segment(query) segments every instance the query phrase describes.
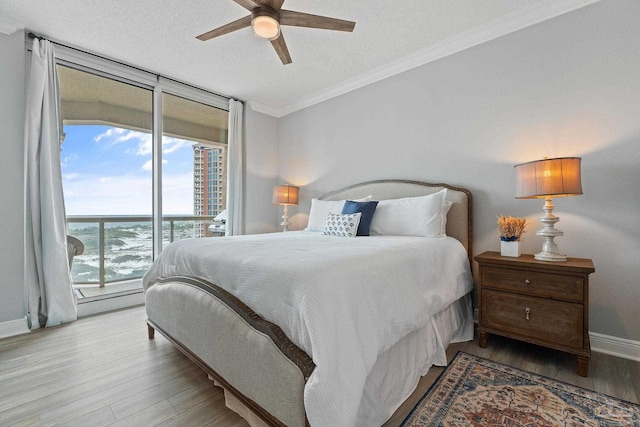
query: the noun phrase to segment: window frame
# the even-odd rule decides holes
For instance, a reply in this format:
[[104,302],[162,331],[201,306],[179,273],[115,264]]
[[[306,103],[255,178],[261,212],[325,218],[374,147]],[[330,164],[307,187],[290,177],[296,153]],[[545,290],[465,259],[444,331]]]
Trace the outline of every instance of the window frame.
[[[151,90],[153,94],[152,109],[152,133],[153,143],[152,162],[153,166],[152,176],[153,260],[158,257],[162,250],[162,226],[163,222],[162,203],[162,148],[163,126],[162,95],[166,93],[216,108],[228,111],[230,98],[133,66],[51,41],[55,47],[56,64],[72,68],[146,89]],[[27,55],[31,54],[33,41],[27,37],[26,42]],[[227,203],[230,198],[227,193]]]

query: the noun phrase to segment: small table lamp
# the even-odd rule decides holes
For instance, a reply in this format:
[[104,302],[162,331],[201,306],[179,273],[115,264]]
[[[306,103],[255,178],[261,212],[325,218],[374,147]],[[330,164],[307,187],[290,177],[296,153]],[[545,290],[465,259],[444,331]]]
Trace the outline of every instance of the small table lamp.
[[583,194],[581,184],[581,158],[575,157],[564,157],[566,158],[545,159],[515,165],[517,183],[516,198],[545,198],[545,203],[543,209],[546,214],[538,219],[545,225],[536,234],[545,238],[541,252],[535,255],[535,259],[546,261],[567,261],[566,255],[560,254],[553,238],[563,236],[563,232],[554,228],[555,223],[559,221],[559,217],[553,215],[553,208],[552,197],[575,196]]
[[294,186],[286,185],[278,185],[273,188],[273,194],[272,203],[278,205],[283,205],[284,207],[283,221],[281,224],[283,227],[283,232],[288,231],[288,227],[290,224],[288,220],[288,205],[298,205],[299,188]]

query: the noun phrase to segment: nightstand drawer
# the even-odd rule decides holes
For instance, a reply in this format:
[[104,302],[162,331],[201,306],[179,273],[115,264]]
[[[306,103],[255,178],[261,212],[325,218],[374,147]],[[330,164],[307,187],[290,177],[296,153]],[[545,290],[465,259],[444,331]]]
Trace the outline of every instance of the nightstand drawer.
[[584,297],[584,279],[580,276],[576,276],[545,273],[537,271],[485,266],[482,270],[482,283],[484,287],[489,287],[502,290],[527,294],[527,295],[572,301],[582,302]]
[[583,315],[583,305],[573,303],[512,294],[488,289],[483,289],[482,294],[482,326],[528,338],[539,343],[549,343],[582,350],[584,346]]

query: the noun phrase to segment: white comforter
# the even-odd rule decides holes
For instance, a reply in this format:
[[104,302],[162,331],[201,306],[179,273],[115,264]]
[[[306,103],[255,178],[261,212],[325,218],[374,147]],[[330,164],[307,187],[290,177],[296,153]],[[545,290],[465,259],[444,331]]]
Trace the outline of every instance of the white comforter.
[[156,277],[183,275],[200,277],[219,285],[233,294],[264,318],[280,326],[289,338],[312,357],[316,367],[306,385],[304,399],[308,420],[312,426],[354,426],[366,378],[378,356],[410,332],[425,325],[431,317],[449,304],[472,290],[472,281],[467,255],[461,244],[453,238],[438,238],[383,236],[348,238],[326,236],[316,232],[290,232],[280,233],[177,241],[166,248],[144,277],[145,290]]

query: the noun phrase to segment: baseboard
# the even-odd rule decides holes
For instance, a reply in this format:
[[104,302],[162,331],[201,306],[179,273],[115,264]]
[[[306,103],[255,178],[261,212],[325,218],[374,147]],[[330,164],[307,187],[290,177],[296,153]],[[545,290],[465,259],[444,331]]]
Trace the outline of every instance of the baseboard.
[[[78,317],[87,316],[100,313],[145,304],[144,295],[141,291],[134,294],[124,295],[88,302],[78,304],[77,309]],[[30,332],[26,316],[25,318],[12,320],[4,322],[0,322],[0,339]]]
[[640,342],[636,341],[590,332],[591,351],[596,352],[603,353],[640,362]]
[[0,323],[0,339],[12,336],[30,332],[28,325],[27,318],[25,317],[21,319],[17,319]]
[[87,316],[104,312],[116,310],[144,304],[145,300],[143,292],[137,292],[137,293],[126,295],[116,296],[93,301],[80,303],[77,305],[78,317]]

